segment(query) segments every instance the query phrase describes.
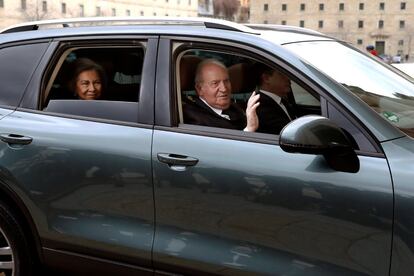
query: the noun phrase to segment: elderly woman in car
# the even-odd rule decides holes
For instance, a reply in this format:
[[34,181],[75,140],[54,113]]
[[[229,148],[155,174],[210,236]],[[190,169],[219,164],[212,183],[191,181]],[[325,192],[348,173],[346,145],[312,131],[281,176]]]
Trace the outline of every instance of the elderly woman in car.
[[106,80],[105,71],[101,66],[90,59],[86,58],[79,58],[74,62],[73,67],[73,73],[69,83],[69,88],[77,98],[85,100],[95,100],[101,98],[105,86]]

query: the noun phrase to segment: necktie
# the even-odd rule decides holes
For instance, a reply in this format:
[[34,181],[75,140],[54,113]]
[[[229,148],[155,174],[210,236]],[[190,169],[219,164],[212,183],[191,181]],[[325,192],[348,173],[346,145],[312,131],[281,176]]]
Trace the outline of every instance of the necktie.
[[281,98],[281,102],[284,106],[287,112],[287,113],[291,120],[296,118],[295,113],[294,115],[293,109],[289,102],[285,98]]
[[224,110],[222,110],[221,116],[226,119],[230,120],[230,115],[228,109]]

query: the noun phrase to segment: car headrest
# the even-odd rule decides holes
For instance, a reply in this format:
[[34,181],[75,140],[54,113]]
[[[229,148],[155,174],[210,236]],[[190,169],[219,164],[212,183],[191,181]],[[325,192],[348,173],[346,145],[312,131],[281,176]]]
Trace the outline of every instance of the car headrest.
[[232,94],[242,93],[246,93],[251,92],[255,90],[256,84],[255,85],[256,80],[255,76],[252,71],[253,67],[251,64],[245,63],[238,63],[233,65],[228,68],[229,76],[231,82],[232,88]]
[[198,64],[203,60],[199,57],[194,55],[186,55],[188,56],[183,56],[180,61],[180,79],[181,91],[184,91],[195,90],[194,85],[195,87],[195,82],[194,82],[196,71]]

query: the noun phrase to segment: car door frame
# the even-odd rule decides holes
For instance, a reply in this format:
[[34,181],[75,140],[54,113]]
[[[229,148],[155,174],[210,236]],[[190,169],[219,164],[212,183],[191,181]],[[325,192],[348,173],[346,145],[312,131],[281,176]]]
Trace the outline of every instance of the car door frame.
[[[296,78],[300,84],[320,95],[321,115],[330,118],[330,114],[334,112],[341,115],[334,120],[339,120],[344,119],[361,133],[368,144],[370,150],[360,149],[355,150],[358,156],[376,157],[386,159],[385,155],[379,142],[376,138],[358,119],[355,115],[347,111],[343,104],[342,104],[327,91],[313,80],[289,64],[283,61],[283,59],[252,46],[226,40],[220,40],[209,38],[192,38],[172,36],[161,36],[160,40],[158,56],[157,73],[155,96],[155,123],[154,130],[199,135],[209,137],[229,139],[276,145],[279,145],[278,136],[261,133],[249,133],[225,129],[183,124],[180,124],[177,107],[177,90],[175,86],[176,71],[168,68],[177,68],[173,66],[174,58],[171,53],[173,53],[173,42],[206,43],[213,43],[223,45],[223,48],[234,46],[259,55],[284,69]],[[161,269],[168,270],[168,267],[161,266]],[[154,265],[157,270],[157,263],[154,259]],[[166,91],[170,91],[167,99],[166,95]],[[156,227],[156,239],[157,237],[157,225]],[[155,162],[154,155],[153,153],[153,162]]]
[[[38,64],[29,82],[18,106],[15,111],[27,112],[37,114],[44,114],[66,118],[71,118],[84,120],[95,122],[129,126],[152,130],[154,123],[154,104],[156,61],[158,48],[158,36],[154,35],[141,35],[100,35],[65,37],[57,37],[50,40],[49,46]],[[50,71],[56,63],[56,58],[60,58],[61,54],[60,50],[62,44],[66,44],[70,45],[71,42],[80,43],[85,46],[90,45],[111,44],[122,41],[131,46],[135,43],[146,40],[145,60],[144,58],[143,71],[147,72],[142,77],[140,89],[139,100],[136,104],[138,111],[138,115],[135,122],[128,122],[116,121],[105,119],[64,114],[58,114],[46,113],[39,109],[42,95],[47,83],[45,77],[50,75]],[[39,250],[42,262],[54,263],[70,267],[71,266],[75,267],[79,266],[86,271],[94,271],[93,268],[100,267],[100,271],[111,272],[122,275],[130,275],[130,273],[136,273],[137,269],[142,273],[151,275],[153,270],[145,266],[122,264],[122,262],[111,262],[110,258],[106,259],[102,259],[98,257],[87,257],[88,255],[93,256],[99,256],[98,251],[81,249],[82,254],[72,254],[69,252],[78,252],[78,246],[66,244],[63,245],[56,241],[44,240],[36,233],[36,239],[43,250]],[[28,211],[26,213],[32,227],[36,229],[35,223],[31,217],[33,215],[22,201],[21,205]],[[126,260],[130,263],[134,263],[134,260]],[[60,248],[67,248],[64,250],[54,250]],[[44,248],[48,248],[46,253]]]

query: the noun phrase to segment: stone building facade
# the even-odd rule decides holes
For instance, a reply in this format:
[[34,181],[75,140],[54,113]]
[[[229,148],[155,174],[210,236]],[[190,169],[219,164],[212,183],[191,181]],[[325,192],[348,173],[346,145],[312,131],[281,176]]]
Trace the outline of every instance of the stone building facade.
[[[248,23],[249,21],[250,9],[250,0],[238,0],[236,1],[237,5],[237,9],[234,15],[233,16],[233,21],[241,23]],[[215,0],[199,0],[199,6],[198,15],[201,17],[212,17],[226,19],[226,18],[222,13],[218,14],[215,14],[214,5],[218,2],[214,3]],[[229,0],[218,0],[221,2],[227,1]],[[231,6],[230,2],[226,2],[226,4]]]
[[299,26],[319,31],[324,33],[349,42],[362,50],[368,45],[374,45],[379,53],[394,56],[399,54],[404,58],[414,59],[414,2],[406,0],[256,0],[251,2],[250,11],[250,23],[257,23],[278,24]]
[[193,17],[197,16],[198,8],[198,0],[142,0],[138,1],[134,0],[0,0],[0,29],[4,28],[13,24],[29,21],[58,18],[105,16],[169,16],[180,17],[189,16]]
[[214,13],[213,0],[199,0],[198,9],[198,16],[205,17],[214,17]]
[[250,18],[250,0],[239,0],[240,4],[239,13],[238,11],[237,21],[241,23],[244,23],[249,22]]

